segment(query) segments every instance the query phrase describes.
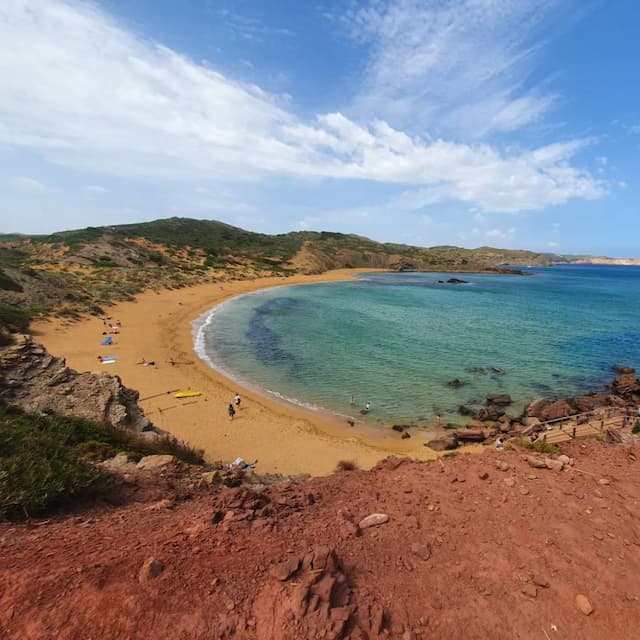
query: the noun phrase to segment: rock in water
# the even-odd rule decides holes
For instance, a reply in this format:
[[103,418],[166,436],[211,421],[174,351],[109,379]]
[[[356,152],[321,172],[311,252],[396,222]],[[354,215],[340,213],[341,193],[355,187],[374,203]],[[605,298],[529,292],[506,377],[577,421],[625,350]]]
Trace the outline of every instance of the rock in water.
[[358,525],[360,529],[365,529],[370,527],[377,526],[381,525],[389,521],[389,516],[386,514],[378,513],[374,513],[364,518],[360,521]]

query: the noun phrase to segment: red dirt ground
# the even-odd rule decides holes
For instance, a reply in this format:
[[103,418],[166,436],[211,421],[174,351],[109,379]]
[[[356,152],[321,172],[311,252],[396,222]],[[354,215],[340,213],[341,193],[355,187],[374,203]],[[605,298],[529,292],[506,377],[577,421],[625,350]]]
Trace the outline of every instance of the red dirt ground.
[[[443,459],[442,464],[387,459],[370,472],[350,471],[296,485],[216,490],[178,502],[135,503],[120,507],[100,507],[40,524],[0,526],[0,639],[199,639],[298,640],[308,638],[484,639],[627,640],[640,637],[640,446],[572,442],[562,450],[574,459],[574,466],[562,472],[533,468],[515,451]],[[360,531],[355,522],[372,513],[388,514],[389,522]],[[157,577],[140,581],[140,568],[151,557],[165,565]],[[594,611],[587,616],[575,606],[578,593],[587,597]],[[496,461],[509,463],[509,471],[498,470]]]

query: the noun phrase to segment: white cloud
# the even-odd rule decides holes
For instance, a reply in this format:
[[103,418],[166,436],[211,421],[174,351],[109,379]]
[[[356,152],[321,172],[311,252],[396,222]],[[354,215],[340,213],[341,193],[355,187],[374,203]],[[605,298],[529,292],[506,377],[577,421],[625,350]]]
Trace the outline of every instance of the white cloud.
[[[56,0],[7,0],[0,5],[0,144],[36,151],[50,162],[97,173],[143,179],[257,181],[276,174],[301,178],[359,179],[398,185],[406,190],[386,206],[415,210],[450,200],[464,201],[481,211],[510,212],[540,209],[576,198],[596,199],[605,194],[607,185],[569,163],[591,140],[571,140],[530,150],[501,150],[485,144],[465,144],[411,135],[377,118],[361,124],[339,112],[318,115],[314,120],[305,123],[282,105],[286,102],[256,86],[240,84],[165,47],[137,38],[92,5]],[[498,60],[490,61],[508,69],[516,64],[514,60]],[[523,15],[513,8],[511,21]],[[518,38],[512,44],[516,50],[521,43]],[[453,33],[458,33],[456,12]]]
[[485,236],[489,238],[504,240],[509,238],[515,234],[516,230],[514,227],[505,230],[497,228],[492,229],[485,232]]
[[366,6],[357,5],[336,19],[352,38],[370,46],[370,59],[365,71],[365,85],[356,101],[357,111],[382,117],[397,126],[420,124],[434,130],[479,137],[494,131],[512,131],[540,119],[554,104],[556,96],[540,86],[526,87],[540,44],[541,33],[546,21],[563,2],[556,0],[371,0]]
[[99,185],[86,185],[84,188],[85,192],[91,195],[102,195],[108,193],[109,189],[106,188]]
[[549,241],[547,244],[547,246],[551,248],[555,248],[559,247],[559,243],[554,241]]
[[17,176],[10,179],[10,183],[13,187],[19,189],[17,190],[24,191],[34,193],[42,192],[46,190],[45,185],[38,181],[32,178],[24,176]]

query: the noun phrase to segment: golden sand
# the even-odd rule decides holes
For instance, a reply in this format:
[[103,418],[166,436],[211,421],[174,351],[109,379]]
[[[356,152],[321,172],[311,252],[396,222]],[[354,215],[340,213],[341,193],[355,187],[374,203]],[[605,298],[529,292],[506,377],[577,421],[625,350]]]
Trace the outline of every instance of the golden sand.
[[[340,460],[354,461],[362,468],[369,468],[388,455],[403,455],[421,459],[432,459],[438,455],[424,446],[426,433],[415,430],[406,441],[389,428],[373,427],[358,423],[351,428],[343,418],[301,408],[246,389],[212,369],[197,356],[193,347],[191,322],[199,315],[228,298],[268,287],[350,279],[357,270],[340,270],[316,276],[275,277],[222,283],[210,283],[179,290],[143,293],[133,302],[119,303],[107,311],[109,315],[123,324],[120,333],[113,336],[114,344],[109,347],[100,346],[103,328],[101,319],[91,317],[71,324],[58,321],[38,321],[33,327],[34,338],[45,345],[52,354],[64,356],[69,366],[79,371],[103,371],[120,376],[124,385],[140,391],[140,403],[151,420],[159,427],[196,447],[204,449],[207,460],[230,461],[240,456],[248,461],[258,460],[257,471],[262,472],[322,475],[332,472]],[[242,405],[232,422],[226,410],[236,391],[242,396]],[[167,391],[188,389],[202,391],[202,396],[179,400]],[[118,362],[108,365],[99,364],[98,355],[115,355]],[[143,359],[155,361],[155,367],[136,364]],[[345,413],[349,412],[348,399],[349,391],[345,389]]]

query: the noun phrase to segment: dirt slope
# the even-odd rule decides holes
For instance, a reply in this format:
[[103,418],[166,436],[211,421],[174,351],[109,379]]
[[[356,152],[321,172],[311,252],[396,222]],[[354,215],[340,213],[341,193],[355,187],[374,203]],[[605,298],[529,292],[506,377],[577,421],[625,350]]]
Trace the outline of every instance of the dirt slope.
[[[28,639],[168,638],[238,638],[276,640],[312,638],[490,639],[617,640],[637,638],[640,615],[640,447],[633,443],[620,446],[573,442],[563,450],[575,461],[565,472],[531,468],[517,451],[445,458],[441,464],[387,459],[370,472],[345,472],[299,485],[279,485],[263,489],[222,489],[168,506],[168,502],[131,504],[124,507],[96,507],[89,513],[58,518],[40,525],[0,525],[0,637]],[[360,530],[356,523],[373,512],[389,515],[388,523]],[[575,606],[577,594],[585,595],[594,610],[587,616]],[[139,577],[143,563],[153,558],[162,562]],[[497,469],[497,461],[508,464],[508,470]]]

